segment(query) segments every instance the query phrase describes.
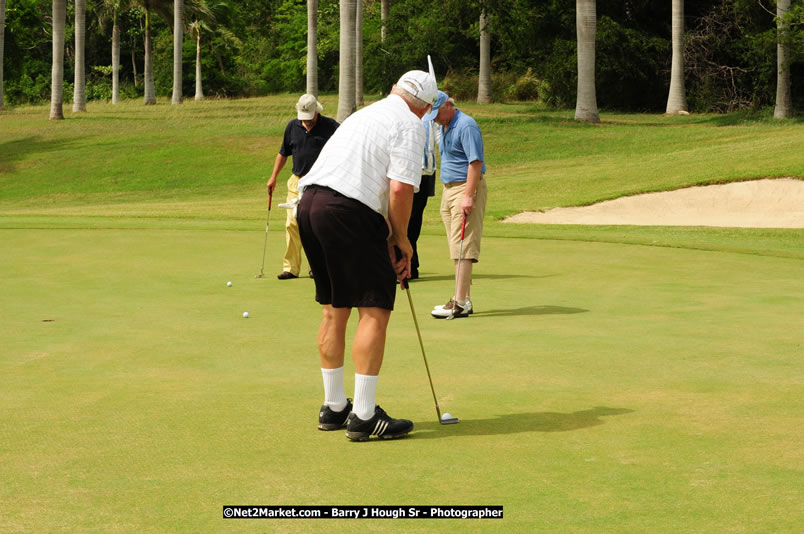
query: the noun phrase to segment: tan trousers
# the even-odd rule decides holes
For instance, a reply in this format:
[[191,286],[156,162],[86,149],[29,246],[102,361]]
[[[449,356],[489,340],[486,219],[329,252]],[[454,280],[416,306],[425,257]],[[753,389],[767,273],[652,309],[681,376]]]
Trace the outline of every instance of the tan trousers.
[[[461,208],[461,203],[466,187],[466,182],[445,184],[443,191],[440,212],[446,230],[449,246],[451,260],[458,260],[460,250],[463,215]],[[483,174],[477,185],[474,208],[467,219],[462,254],[462,260],[472,260],[474,264],[479,260],[480,248],[488,192],[486,181]]]
[[[302,257],[302,246],[299,233],[298,225],[292,209],[288,209],[285,226],[286,232],[286,251],[283,260],[283,270],[298,276],[300,273]],[[299,198],[298,187],[299,177],[295,175],[291,175],[288,179],[287,184],[288,191],[287,198],[287,202],[292,202]]]

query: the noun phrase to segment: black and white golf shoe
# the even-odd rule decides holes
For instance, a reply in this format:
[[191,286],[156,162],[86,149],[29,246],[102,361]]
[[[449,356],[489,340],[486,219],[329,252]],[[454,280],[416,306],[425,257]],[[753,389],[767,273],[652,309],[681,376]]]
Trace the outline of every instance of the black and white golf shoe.
[[374,416],[368,420],[363,420],[353,413],[349,414],[347,421],[347,429],[346,436],[353,441],[368,441],[372,435],[376,435],[381,439],[396,439],[406,436],[413,428],[413,422],[405,419],[396,419],[392,418],[377,404]]
[[454,299],[450,299],[445,305],[436,306],[431,313],[432,316],[436,318],[447,318],[452,317],[456,318],[465,317],[473,313],[473,308],[471,300],[467,298],[466,302],[463,306],[457,303]]
[[346,425],[347,419],[352,409],[352,400],[347,398],[347,405],[342,411],[338,412],[332,411],[326,404],[322,405],[319,414],[318,430],[328,431],[337,430],[342,428]]

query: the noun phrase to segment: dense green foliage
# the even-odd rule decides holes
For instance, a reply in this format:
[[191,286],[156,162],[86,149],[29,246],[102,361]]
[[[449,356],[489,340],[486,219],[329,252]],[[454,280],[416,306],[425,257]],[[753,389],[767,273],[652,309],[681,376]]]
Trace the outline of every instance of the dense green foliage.
[[[462,99],[474,98],[477,86],[478,22],[481,4],[486,4],[491,16],[493,91],[494,100],[538,99],[554,107],[574,106],[576,86],[575,0],[500,0],[495,2],[451,0],[392,0],[386,42],[381,42],[380,1],[366,0],[364,20],[364,83],[366,92],[386,92],[399,74],[412,67],[424,68],[426,54],[432,54],[440,78],[446,77],[446,87]],[[687,96],[693,111],[722,111],[772,105],[776,94],[776,29],[772,1],[765,6],[753,0],[703,0],[686,3]],[[202,37],[204,90],[210,96],[257,96],[277,92],[297,92],[305,90],[307,7],[303,0],[204,0],[214,15]],[[669,0],[598,0],[597,69],[598,104],[605,109],[659,111],[666,105],[671,56],[671,17]],[[38,102],[50,97],[50,0],[8,0],[5,45],[5,92],[8,103]],[[109,99],[112,81],[107,68],[111,63],[111,19],[99,20],[103,0],[88,0],[87,65],[88,99]],[[143,13],[132,7],[121,15],[121,78],[124,97],[142,94],[143,50]],[[339,48],[338,0],[319,0],[319,87],[322,92],[336,92]],[[152,32],[157,95],[168,95],[172,87],[172,38],[171,21],[154,16]],[[804,108],[804,58],[801,34],[804,11],[801,0],[794,0],[791,14],[793,54],[792,72],[794,108]],[[195,42],[188,35],[184,49],[184,94],[192,94],[195,81]],[[68,3],[65,97],[72,95],[72,1]]]

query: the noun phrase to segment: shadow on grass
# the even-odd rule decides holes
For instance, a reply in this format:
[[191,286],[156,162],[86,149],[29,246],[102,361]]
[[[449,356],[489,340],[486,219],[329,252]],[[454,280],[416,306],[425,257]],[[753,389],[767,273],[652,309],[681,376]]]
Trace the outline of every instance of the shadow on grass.
[[[559,274],[542,275],[538,276],[515,274],[484,274],[472,273],[472,280],[480,279],[495,280],[526,278],[546,278],[560,276]],[[454,281],[455,279],[454,275],[441,275],[437,276],[423,276],[411,282],[412,283],[435,281]]]
[[44,140],[40,137],[36,136],[32,136],[0,143],[0,172],[12,172],[16,170],[16,164],[30,154],[44,153],[65,148],[71,145],[73,141],[65,140]]
[[804,115],[799,114],[789,119],[782,120],[774,118],[772,109],[767,108],[758,111],[750,110],[745,110],[729,113],[705,115],[703,120],[699,121],[700,124],[710,124],[721,127],[763,123],[783,125],[788,124],[801,124],[804,120]]
[[442,425],[436,421],[416,422],[411,438],[419,439],[427,439],[446,438],[458,436],[478,436],[516,434],[532,432],[567,432],[602,425],[606,422],[602,417],[631,414],[635,410],[620,408],[596,407],[592,409],[569,413],[551,412],[543,412],[508,414],[488,419],[461,419],[457,425]]
[[471,315],[475,317],[487,317],[510,316],[533,315],[573,314],[589,312],[587,309],[547,305],[540,306],[531,306],[527,307],[484,311],[485,312],[475,312]]

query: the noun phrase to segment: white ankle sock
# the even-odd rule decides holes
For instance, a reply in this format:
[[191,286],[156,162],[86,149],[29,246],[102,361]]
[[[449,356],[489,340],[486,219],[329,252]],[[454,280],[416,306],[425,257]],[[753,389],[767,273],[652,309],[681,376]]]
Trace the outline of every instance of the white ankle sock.
[[342,411],[347,406],[347,399],[345,395],[344,384],[344,367],[342,366],[336,369],[321,369],[323,378],[325,397],[324,403],[332,410],[336,412]]
[[376,399],[376,393],[378,380],[378,376],[365,375],[355,374],[355,390],[353,411],[360,419],[365,420],[371,419],[375,415]]

